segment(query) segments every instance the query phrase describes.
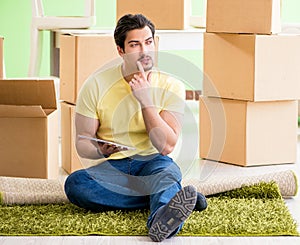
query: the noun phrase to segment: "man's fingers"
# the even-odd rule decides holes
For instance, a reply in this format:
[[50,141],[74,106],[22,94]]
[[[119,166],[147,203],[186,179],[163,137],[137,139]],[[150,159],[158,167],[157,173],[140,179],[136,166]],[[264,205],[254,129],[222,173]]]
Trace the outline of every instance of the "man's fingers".
[[138,70],[142,73],[142,75],[146,80],[145,73],[144,69],[140,61],[137,61]]
[[143,73],[144,75],[145,72],[143,67],[140,61],[137,61],[137,64],[139,71]]
[[151,71],[148,73],[147,80],[150,84],[151,81],[152,73]]
[[145,79],[149,82],[151,81],[151,77],[152,73],[151,70],[148,74],[146,78],[146,75],[144,69],[140,61],[137,61],[137,64],[138,68],[142,75],[144,79]]

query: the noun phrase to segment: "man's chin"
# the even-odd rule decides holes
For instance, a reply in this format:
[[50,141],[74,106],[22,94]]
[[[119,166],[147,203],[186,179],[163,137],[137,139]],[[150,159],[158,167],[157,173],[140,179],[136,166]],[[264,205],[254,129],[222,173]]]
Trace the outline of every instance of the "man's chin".
[[143,66],[145,72],[152,70],[153,66],[154,65],[151,65],[147,66]]
[[150,63],[142,63],[142,66],[145,72],[150,71],[153,67],[153,63],[152,62]]

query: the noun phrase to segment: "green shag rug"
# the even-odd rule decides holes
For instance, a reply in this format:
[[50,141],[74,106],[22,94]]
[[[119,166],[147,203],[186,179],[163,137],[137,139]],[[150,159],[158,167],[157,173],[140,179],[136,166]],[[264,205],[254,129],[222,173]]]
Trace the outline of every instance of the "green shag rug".
[[[199,212],[195,210],[185,223],[182,230],[178,235],[181,236],[279,236],[283,235],[298,236],[297,225],[285,204],[280,194],[278,186],[274,181],[270,183],[262,183],[207,197],[208,207],[205,211]],[[86,211],[71,204],[49,204],[45,205],[22,205],[0,206],[0,235],[11,236],[33,236],[85,235],[128,236],[147,236],[148,232],[146,227],[146,223],[149,212],[148,210],[133,211],[111,211],[100,213],[94,213]]]

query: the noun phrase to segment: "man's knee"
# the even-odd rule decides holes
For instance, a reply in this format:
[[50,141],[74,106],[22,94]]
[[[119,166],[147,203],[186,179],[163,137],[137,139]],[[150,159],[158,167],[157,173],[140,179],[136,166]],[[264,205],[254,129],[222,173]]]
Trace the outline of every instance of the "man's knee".
[[70,194],[71,195],[73,194],[71,193],[78,192],[76,191],[79,187],[84,181],[86,179],[85,174],[86,176],[86,170],[78,170],[78,171],[71,173],[67,178],[64,185],[65,192],[68,198],[69,198]]

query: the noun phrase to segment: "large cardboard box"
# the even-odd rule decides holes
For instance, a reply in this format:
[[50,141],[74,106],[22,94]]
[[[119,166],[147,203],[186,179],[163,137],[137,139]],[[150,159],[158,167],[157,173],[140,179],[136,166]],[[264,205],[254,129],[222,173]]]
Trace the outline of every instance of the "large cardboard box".
[[3,47],[3,42],[4,38],[0,36],[0,78],[1,80],[4,76],[4,62]]
[[300,100],[300,70],[298,66],[300,63],[300,35],[266,35],[244,34],[226,34],[204,33],[204,68],[203,95],[208,96],[235,99],[241,100],[256,101],[289,100]]
[[60,99],[67,102],[75,104],[79,90],[84,82],[88,77],[91,74],[109,62],[118,59],[119,57],[114,41],[113,36],[108,34],[62,34],[60,37]]
[[53,179],[58,177],[58,172],[59,168],[58,157],[59,144],[58,140],[58,117],[54,84],[54,80],[15,80],[0,80],[0,157],[1,161],[0,166],[0,175],[4,176],[42,178],[49,178]]
[[62,168],[69,174],[75,171],[83,168],[79,157],[77,153],[74,141],[75,137],[74,114],[75,116],[75,106],[71,104],[65,102],[61,102],[61,144],[62,164]]
[[117,4],[116,8],[117,10],[116,14],[117,20],[126,14],[142,14],[152,21],[156,29],[161,30],[168,29],[172,29],[179,30],[187,28],[189,25],[189,18],[191,14],[191,0],[154,0],[150,1],[144,0],[117,0]]
[[274,164],[295,163],[297,156],[297,101],[254,102],[205,97],[200,97],[200,157],[202,158],[243,166],[266,165]]
[[278,34],[281,30],[281,4],[280,0],[207,0],[206,30],[208,32],[244,33],[273,34]]

